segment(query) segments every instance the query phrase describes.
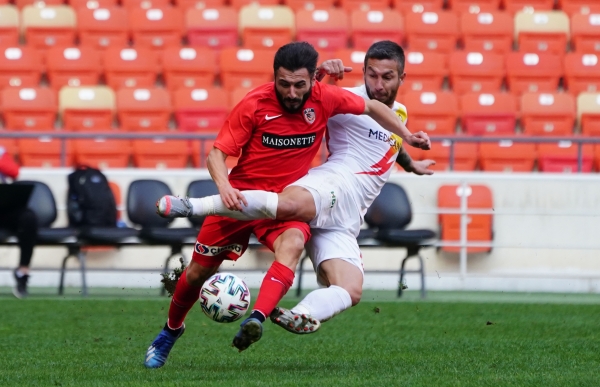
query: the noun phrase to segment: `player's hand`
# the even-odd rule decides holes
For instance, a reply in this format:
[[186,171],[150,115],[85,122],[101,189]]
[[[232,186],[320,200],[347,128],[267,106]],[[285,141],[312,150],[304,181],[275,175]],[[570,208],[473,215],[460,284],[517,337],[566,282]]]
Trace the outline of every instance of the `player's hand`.
[[343,79],[345,72],[351,72],[353,67],[344,66],[342,60],[338,59],[332,59],[324,62],[318,67],[315,76],[317,81],[321,81],[326,75],[330,75],[332,77],[336,80]]
[[427,160],[416,161],[412,160],[410,171],[413,173],[417,175],[430,175],[435,174],[433,170],[429,169],[429,167],[436,164],[434,160],[426,159]]
[[406,138],[405,141],[406,142],[411,146],[425,150],[430,150],[431,148],[431,142],[428,135],[425,132],[419,131]]
[[248,206],[247,202],[245,198],[240,191],[234,188],[229,184],[225,187],[218,189],[222,200],[225,205],[229,210],[233,210],[242,211],[243,207],[242,206],[242,202],[244,206]]

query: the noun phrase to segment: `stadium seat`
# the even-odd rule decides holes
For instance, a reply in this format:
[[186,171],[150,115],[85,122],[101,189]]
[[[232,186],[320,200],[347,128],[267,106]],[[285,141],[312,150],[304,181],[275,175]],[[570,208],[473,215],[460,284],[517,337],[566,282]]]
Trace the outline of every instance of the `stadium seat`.
[[478,52],[456,51],[450,55],[449,65],[450,75],[450,83],[453,90],[457,93],[462,94],[472,92],[495,92],[500,91],[506,73],[503,55],[491,52]]
[[506,56],[507,84],[510,91],[516,94],[521,94],[527,92],[555,92],[558,87],[560,79],[563,73],[561,57],[557,54],[543,53],[509,52]]
[[353,67],[353,72],[344,73],[344,79],[336,81],[336,85],[343,87],[355,87],[364,84],[364,80],[362,70],[364,63],[365,51],[354,50],[350,49],[341,49],[336,51],[333,55],[334,58],[341,59],[345,66]]
[[77,28],[81,44],[97,48],[98,49],[104,49],[110,47],[123,47],[127,45],[129,38],[128,14],[126,9],[119,7],[111,7],[107,8],[92,9],[82,8],[78,9],[77,14],[78,23]]
[[19,13],[17,8],[11,5],[0,5],[0,46],[4,47],[9,46],[14,46],[18,45],[19,41]]
[[295,35],[295,17],[293,12],[289,7],[283,6],[269,6],[269,7],[253,4],[241,8],[239,15],[239,29],[243,44],[246,48],[277,48],[291,41]]
[[88,46],[82,46],[78,47],[70,47],[66,48],[60,47],[54,47],[48,50],[46,57],[47,75],[50,85],[53,89],[58,90],[64,86],[82,86],[95,85],[99,83],[102,68],[100,51]]
[[136,89],[128,88],[117,90],[116,99],[117,115],[121,129],[132,131],[164,131],[168,129],[169,121],[172,107],[169,93],[163,88]]
[[157,137],[157,138],[145,140],[133,140],[133,155],[134,165],[139,168],[153,168],[157,169],[174,168],[186,168],[190,152],[189,141],[183,140],[174,140]]
[[170,0],[121,0],[122,6],[130,10],[135,9],[141,8],[146,10],[156,8],[162,8],[169,7],[171,4]]
[[[578,144],[570,141],[561,141],[557,143],[540,143],[537,148],[538,158],[538,167],[541,172],[567,173],[578,172]],[[593,166],[594,148],[592,144],[584,144],[582,147],[582,172],[591,172]]]
[[49,6],[41,8],[34,6],[25,6],[21,12],[22,22],[22,27],[25,32],[26,41],[29,46],[41,49],[46,49],[55,46],[72,46],[75,42],[77,20],[75,12],[71,7],[65,6]]
[[575,121],[576,111],[576,106],[575,99],[572,95],[564,93],[525,93],[521,98],[521,121],[523,128],[523,133],[531,135],[548,135],[552,136],[563,135],[572,135]]
[[143,8],[133,8],[129,10],[129,23],[132,33],[132,37],[136,47],[145,47],[155,49],[163,49],[169,46],[180,46],[183,33],[183,13],[177,8],[165,6],[161,8],[141,9]]
[[43,7],[50,6],[59,6],[64,4],[64,0],[14,0],[13,3],[20,9],[22,9],[27,6]]
[[251,88],[247,88],[239,87],[241,88],[236,88],[231,91],[229,97],[229,106],[230,110],[234,108],[246,95],[248,92],[252,90]]
[[334,7],[334,3],[337,1],[331,0],[285,0],[284,4],[291,8],[297,15],[299,11],[306,10],[304,11],[325,10],[329,10]]
[[416,14],[406,18],[405,22],[406,30],[406,37],[409,50],[414,51],[437,51],[447,53],[455,50],[459,33],[459,27],[458,18],[456,14],[452,12],[442,11],[436,12],[425,12],[421,14]]
[[393,8],[410,17],[410,13],[436,12],[442,10],[444,4],[444,0],[392,0]]
[[501,0],[448,0],[448,7],[454,11],[463,14],[477,14],[489,12],[493,12],[498,10]]
[[47,137],[40,137],[38,138],[26,138],[17,140],[19,152],[19,157],[21,166],[26,167],[38,167],[51,168],[65,166],[72,166],[73,162],[73,153],[71,141],[64,140],[65,154],[64,165],[63,164],[62,156],[63,140]]
[[[481,185],[468,185],[464,187],[457,185],[442,185],[438,191],[438,207],[441,209],[460,209],[463,195],[467,197],[467,210],[492,210],[494,206],[491,190],[487,186]],[[492,242],[493,238],[493,220],[491,214],[468,214],[466,242]],[[460,242],[461,238],[461,214],[440,214],[439,218],[441,229],[440,242]],[[491,251],[491,247],[468,247],[467,252],[471,253]],[[452,247],[446,246],[441,249],[450,252],[459,252],[461,247]]]
[[209,87],[213,85],[215,78],[217,59],[215,51],[209,48],[203,47],[169,47],[162,52],[161,61],[163,68],[163,75],[167,88],[172,91],[182,87],[189,88],[194,88]]
[[73,144],[75,157],[75,165],[85,165],[94,168],[102,169],[109,168],[124,168],[128,166],[131,153],[131,142],[128,140],[122,140],[108,139],[100,137],[92,139],[79,139],[73,140]]
[[59,112],[62,116],[63,126],[65,129],[81,131],[97,131],[110,130],[113,121],[114,113],[116,108],[114,91],[107,86],[96,86],[94,87],[63,87],[59,93]]
[[318,50],[334,50],[346,48],[348,41],[348,32],[350,29],[350,24],[347,12],[343,10],[335,8],[310,10],[300,10],[296,12],[296,39],[299,41],[306,41],[312,44]]
[[565,70],[564,84],[568,91],[575,96],[583,92],[591,92],[600,91],[600,66],[598,54],[585,54],[577,52],[571,52],[566,55],[564,59],[564,72]]
[[553,9],[554,5],[554,0],[504,0],[504,7],[507,12],[514,14],[520,11],[532,12],[533,11],[537,12],[540,11],[549,11]]
[[234,9],[239,10],[243,7],[245,6],[252,5],[256,5],[258,4],[266,6],[273,6],[278,5],[282,2],[278,0],[229,0],[228,2]]
[[7,129],[32,130],[53,130],[58,106],[56,92],[47,88],[7,88],[2,91],[2,95],[1,99],[2,103],[1,108],[4,118],[4,124]]
[[389,8],[389,0],[339,0],[339,6],[343,9],[349,12],[356,10],[361,10],[365,11],[374,10],[384,10]]
[[16,140],[12,138],[0,138],[0,148],[2,148],[9,154],[14,157],[18,152],[17,140]]
[[9,47],[0,49],[0,88],[9,87],[37,87],[41,79],[43,69],[41,53],[31,47],[25,46],[19,47]]
[[600,93],[589,93],[585,92],[578,95],[577,100],[577,115],[582,134],[589,136],[600,136]]
[[106,83],[115,90],[124,87],[148,88],[155,86],[156,77],[159,70],[158,59],[158,53],[154,52],[148,48],[123,48],[111,47],[106,50],[103,57],[105,71]]
[[[478,144],[461,142],[454,143],[452,169],[450,166],[450,141],[445,140],[441,142],[434,141],[432,145],[432,149],[428,151],[417,150],[410,153],[413,158],[419,160],[432,159],[437,163],[429,168],[435,171],[474,171],[478,160]],[[414,130],[413,127],[411,124],[411,130]]]
[[536,145],[532,143],[528,143],[514,142],[509,139],[496,142],[484,142],[480,144],[479,153],[480,157],[479,161],[482,170],[488,172],[532,172],[535,161],[537,157],[536,152]]
[[458,99],[454,93],[437,91],[439,92],[409,92],[403,95],[401,102],[406,106],[410,119],[410,127],[412,132],[424,131],[431,135],[453,134],[455,132],[456,120],[459,112]]
[[229,103],[228,93],[224,90],[220,88],[208,88],[204,89],[180,89],[174,92],[174,113],[178,128],[184,131],[190,131],[215,132],[220,130],[229,112]]
[[221,80],[225,89],[230,90],[239,87],[247,87],[252,88],[273,80],[273,59],[275,54],[275,50],[261,49],[257,49],[253,50],[249,49],[226,48],[221,51],[219,61],[221,72]]
[[[206,140],[202,141],[198,140],[194,140],[190,142],[192,155],[192,160],[194,168],[206,168],[206,159],[209,153],[213,147],[214,140]],[[225,161],[227,168],[231,169],[236,166],[239,158],[228,156]],[[215,136],[218,133],[214,133]]]
[[484,93],[482,94],[473,93],[460,96],[462,131],[470,135],[487,135],[514,134],[518,111],[518,104],[517,99],[513,94],[507,93]]
[[191,45],[210,47],[215,49],[219,49],[236,46],[238,41],[238,15],[234,8],[228,7],[216,7],[218,8],[198,9],[189,9],[185,15],[185,24],[187,31],[188,40]]
[[600,3],[596,0],[557,0],[558,5],[558,9],[560,9],[564,12],[571,16],[576,14],[587,15],[592,14],[596,14],[600,13]]
[[387,9],[385,10],[372,10],[368,11],[358,10],[354,10],[351,14],[351,40],[354,48],[358,50],[367,50],[373,43],[383,40],[389,40],[402,43],[403,39],[404,24],[402,15],[396,11]]
[[180,8],[181,10],[186,11],[190,9],[197,9],[201,10],[205,9],[209,9],[217,7],[221,7],[225,6],[226,2],[225,0],[175,0],[174,2],[176,7]]
[[600,144],[596,144],[594,147],[594,164],[596,171],[600,171]]
[[449,74],[448,65],[448,55],[440,53],[428,51],[418,52],[406,52],[406,60],[405,71],[408,75],[405,79],[403,85],[400,91],[406,90],[419,91],[437,91],[442,89],[444,78]]
[[468,51],[491,51],[501,53],[505,53],[512,50],[514,27],[513,17],[509,13],[497,11],[476,14],[468,13],[463,13],[460,18],[461,31],[464,49]]
[[531,13],[527,12],[518,12],[515,17],[515,37],[518,42],[520,51],[533,52],[548,52],[562,55],[566,51],[570,33],[569,19],[567,15],[560,11],[548,11]]
[[[92,10],[105,8],[116,7],[118,6],[118,0],[68,0],[67,3],[77,11],[83,8]],[[78,21],[79,23],[79,18]]]
[[571,43],[574,50],[584,53],[591,53],[600,51],[600,14],[591,14],[587,15],[575,14],[571,18]]

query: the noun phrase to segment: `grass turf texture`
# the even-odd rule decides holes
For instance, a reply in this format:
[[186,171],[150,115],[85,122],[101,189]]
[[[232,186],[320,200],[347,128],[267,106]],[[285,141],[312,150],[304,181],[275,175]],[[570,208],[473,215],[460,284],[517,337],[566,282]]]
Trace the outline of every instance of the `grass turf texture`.
[[[397,302],[386,293],[367,293],[361,304],[324,324],[320,332],[306,336],[293,335],[267,321],[263,339],[241,354],[229,346],[239,324],[218,324],[208,320],[196,306],[186,321],[187,331],[175,347],[165,367],[158,370],[146,370],[142,364],[146,349],[164,324],[168,305],[167,298],[143,297],[117,299],[106,296],[83,300],[78,297],[61,298],[44,296],[23,301],[0,297],[2,316],[0,323],[0,386],[207,386],[380,386],[384,385],[437,386],[597,386],[600,379],[600,336],[598,332],[600,307],[595,296],[589,304],[560,304],[558,294],[547,303],[507,302],[503,299],[480,303],[472,296],[463,301],[446,300],[438,293],[425,302],[416,300]],[[288,298],[282,305],[292,306],[295,299]]]

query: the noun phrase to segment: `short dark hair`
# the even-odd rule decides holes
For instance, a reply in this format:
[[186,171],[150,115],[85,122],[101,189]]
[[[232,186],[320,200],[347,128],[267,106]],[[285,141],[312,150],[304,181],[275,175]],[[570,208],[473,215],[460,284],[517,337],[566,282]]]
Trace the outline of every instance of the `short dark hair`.
[[364,60],[364,66],[366,70],[368,60],[373,59],[382,60],[387,59],[396,61],[398,65],[398,71],[400,76],[404,72],[405,64],[405,56],[403,48],[399,45],[392,41],[386,40],[377,42],[371,45],[366,53]]
[[318,58],[318,53],[310,43],[306,42],[291,42],[279,48],[275,55],[273,67],[275,74],[280,67],[282,67],[293,72],[305,68],[307,69],[310,76],[312,77],[316,70]]

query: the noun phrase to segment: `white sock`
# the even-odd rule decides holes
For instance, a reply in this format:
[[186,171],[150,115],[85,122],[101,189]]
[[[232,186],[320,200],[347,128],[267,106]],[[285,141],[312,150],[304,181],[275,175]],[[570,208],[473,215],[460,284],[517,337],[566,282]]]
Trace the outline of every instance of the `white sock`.
[[240,191],[246,199],[248,206],[242,204],[243,210],[239,211],[227,209],[219,195],[214,195],[201,198],[189,198],[190,202],[193,206],[192,213],[195,216],[220,215],[240,220],[271,219],[276,219],[278,200],[278,194],[260,190],[248,190],[246,191]]
[[326,321],[352,306],[352,301],[349,293],[344,289],[333,284],[332,286],[315,290],[310,293],[296,306],[292,310],[293,312],[301,314],[308,314],[322,322]]

